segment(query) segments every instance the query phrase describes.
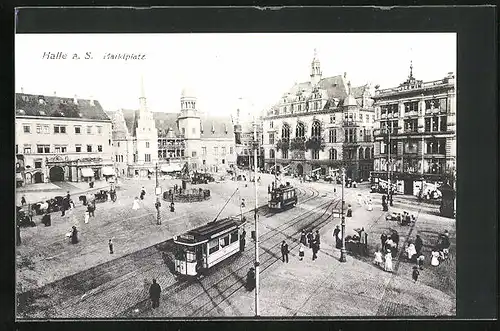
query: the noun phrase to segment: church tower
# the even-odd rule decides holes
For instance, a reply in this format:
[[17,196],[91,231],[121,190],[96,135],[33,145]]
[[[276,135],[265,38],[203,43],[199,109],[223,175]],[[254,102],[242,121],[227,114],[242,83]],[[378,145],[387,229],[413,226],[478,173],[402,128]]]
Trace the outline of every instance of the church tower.
[[317,54],[317,50],[315,48],[314,51],[314,55],[313,60],[311,64],[311,71],[310,75],[311,79],[311,85],[316,86],[319,82],[321,80],[322,74],[320,66],[320,62]]
[[139,115],[137,120],[136,135],[136,141],[137,160],[139,164],[155,164],[158,160],[158,136],[153,115],[153,114],[148,108],[145,94],[144,81],[141,75],[140,90],[140,96],[139,100],[140,106]]
[[187,88],[183,88],[180,101],[181,103],[181,112],[178,118],[178,123],[180,134],[184,137],[186,144],[186,155],[190,160],[189,164],[191,169],[194,170],[198,169],[201,152],[201,132],[202,128],[200,115],[196,107],[197,99],[194,92]]

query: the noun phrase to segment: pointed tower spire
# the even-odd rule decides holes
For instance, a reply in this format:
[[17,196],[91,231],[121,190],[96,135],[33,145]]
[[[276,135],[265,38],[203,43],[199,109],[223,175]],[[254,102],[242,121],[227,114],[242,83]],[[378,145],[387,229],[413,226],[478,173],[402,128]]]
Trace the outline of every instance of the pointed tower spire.
[[412,60],[410,62],[410,71],[409,78],[410,80],[413,79],[413,75],[412,70],[413,69]]
[[145,95],[144,80],[144,78],[143,74],[141,74],[140,79],[140,97],[142,98],[146,98]]
[[315,47],[314,52],[314,54],[313,59],[311,65],[311,71],[310,75],[311,79],[311,83],[314,87],[318,84],[321,79],[322,73],[321,71],[319,58],[318,57],[317,50]]
[[143,74],[141,74],[140,79],[140,95],[139,99],[140,105],[140,112],[146,112],[147,110],[147,105],[145,93],[144,83],[144,79]]

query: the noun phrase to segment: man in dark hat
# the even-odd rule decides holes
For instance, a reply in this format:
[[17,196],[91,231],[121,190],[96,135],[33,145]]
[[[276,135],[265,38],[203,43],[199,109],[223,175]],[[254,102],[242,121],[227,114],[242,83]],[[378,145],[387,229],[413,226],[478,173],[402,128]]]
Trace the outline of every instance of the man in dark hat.
[[240,237],[240,250],[242,253],[245,249],[246,241],[246,232],[244,228],[243,230]]
[[339,225],[337,225],[333,233],[333,235],[336,241],[336,248],[339,249],[341,248],[341,239],[339,235],[341,231]]
[[304,230],[302,230],[301,232],[300,241],[298,241],[304,245],[308,245],[307,244],[306,234]]
[[289,262],[288,255],[289,251],[288,250],[288,246],[286,242],[284,241],[282,241],[281,247],[282,261],[287,263]]
[[21,239],[20,230],[20,226],[18,222],[17,221],[16,228],[16,244],[17,246],[21,245]]
[[417,256],[420,256],[423,245],[423,242],[420,236],[421,235],[416,235],[415,243],[415,247],[417,254]]
[[307,236],[307,240],[309,248],[312,248],[313,235],[311,231],[308,231],[306,238]]
[[151,285],[149,290],[150,298],[152,302],[152,308],[156,308],[159,307],[159,301],[161,292],[161,288],[159,284],[156,281],[156,279],[153,279],[153,283]]
[[246,289],[249,291],[252,291],[255,287],[256,280],[255,279],[255,272],[253,267],[251,267],[247,273],[246,285]]
[[72,226],[71,239],[72,244],[74,244],[78,243],[78,231],[76,227],[77,226]]
[[46,211],[44,216],[43,216],[41,221],[47,228],[47,226],[51,226],[51,216],[49,212],[47,211]]
[[318,247],[317,247],[319,251],[320,245],[320,237],[319,230],[316,230],[314,240],[316,243]]
[[386,247],[386,242],[388,238],[385,232],[383,233],[382,234],[380,238],[381,242],[381,245],[382,251],[385,251]]
[[26,200],[24,194],[21,199],[21,204],[24,205],[26,204]]

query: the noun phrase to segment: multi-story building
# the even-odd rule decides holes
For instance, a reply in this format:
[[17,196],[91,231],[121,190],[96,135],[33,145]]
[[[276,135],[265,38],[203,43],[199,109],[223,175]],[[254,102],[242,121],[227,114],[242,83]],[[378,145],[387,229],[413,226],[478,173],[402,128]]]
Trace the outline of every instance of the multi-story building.
[[316,51],[311,66],[310,81],[295,84],[265,116],[263,122],[265,158],[265,166],[268,170],[276,163],[278,170],[290,164],[289,171],[298,175],[305,175],[317,171],[323,174],[335,174],[341,167],[345,167],[347,176],[356,180],[367,179],[373,166],[373,143],[372,126],[374,119],[374,111],[371,98],[372,92],[370,84],[358,87],[351,87],[346,74],[331,77],[323,78],[319,62]]
[[375,159],[373,177],[386,180],[389,175],[392,182],[397,182],[397,188],[401,193],[410,194],[418,194],[422,182],[442,182],[452,178],[455,170],[456,146],[455,78],[452,72],[442,79],[434,81],[424,82],[413,77],[412,66],[410,66],[410,73],[408,79],[397,87],[377,90],[374,97],[376,111],[375,134]]
[[71,181],[75,182],[101,178],[113,174],[113,166],[111,140],[111,121],[97,100],[60,97],[16,93],[16,180],[19,185],[44,182]]
[[[256,130],[259,142],[263,142],[262,118],[253,112],[247,112],[242,115],[242,110],[239,106],[233,119],[235,139],[235,148],[237,156],[237,166],[245,168],[249,167],[253,169],[254,163],[254,131]],[[258,168],[264,168],[264,150],[261,146],[258,155]],[[253,128],[255,123],[257,124],[257,128]]]
[[181,108],[180,113],[151,112],[147,106],[143,85],[141,82],[140,109],[136,110],[121,109],[115,112],[110,113],[113,121],[113,145],[117,172],[122,176],[139,176],[144,177],[155,172],[155,167],[158,163],[160,171],[168,172],[174,170],[180,170],[187,162],[191,170],[218,172],[230,167],[236,163],[234,129],[230,116],[212,116],[197,110],[196,105],[197,99],[189,89],[184,89],[180,98]]

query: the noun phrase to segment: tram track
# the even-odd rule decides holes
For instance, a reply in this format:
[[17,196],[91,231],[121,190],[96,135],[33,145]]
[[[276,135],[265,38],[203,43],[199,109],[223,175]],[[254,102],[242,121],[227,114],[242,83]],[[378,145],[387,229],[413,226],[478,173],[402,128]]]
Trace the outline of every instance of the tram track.
[[[54,311],[53,306],[60,306],[63,311],[76,303],[89,300],[105,292],[115,291],[122,284],[139,275],[147,273],[158,267],[157,263],[159,252],[159,247],[166,242],[160,243],[93,267],[76,274],[71,275],[37,289],[31,290],[21,294],[26,296],[30,295],[35,298],[50,298],[50,302],[46,303],[45,307],[35,307],[43,312]],[[309,193],[304,189],[300,189],[301,196],[308,196],[299,203],[304,203],[318,197],[319,192],[311,188]],[[29,307],[21,307],[21,311],[27,311],[29,314]],[[136,266],[136,269],[130,271],[130,265]],[[254,211],[252,210],[245,213],[251,215]],[[170,286],[175,287],[176,283]],[[190,285],[182,283],[181,285]],[[74,279],[78,276],[78,280]]]

